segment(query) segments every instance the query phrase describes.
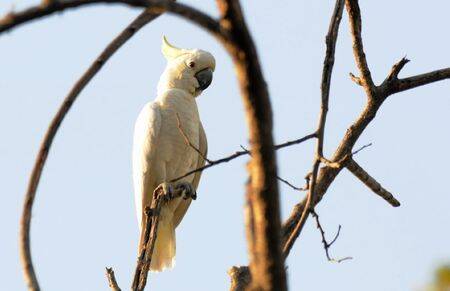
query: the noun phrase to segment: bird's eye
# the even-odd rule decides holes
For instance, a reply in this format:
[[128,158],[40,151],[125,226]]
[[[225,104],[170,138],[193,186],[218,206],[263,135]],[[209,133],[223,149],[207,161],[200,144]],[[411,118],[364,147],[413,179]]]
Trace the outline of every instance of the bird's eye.
[[188,63],[188,65],[190,68],[194,68],[195,66],[195,62],[192,62],[192,61]]

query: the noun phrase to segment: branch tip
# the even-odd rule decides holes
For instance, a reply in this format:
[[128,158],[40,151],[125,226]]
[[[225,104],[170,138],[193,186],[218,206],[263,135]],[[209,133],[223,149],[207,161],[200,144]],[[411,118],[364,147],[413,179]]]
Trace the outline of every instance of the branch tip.
[[360,166],[357,162],[350,158],[346,165],[347,169],[353,174],[376,194],[382,198],[394,207],[400,207],[400,202],[387,190]]
[[106,275],[108,280],[108,284],[111,290],[114,291],[121,291],[120,287],[119,287],[113,270],[112,267],[106,267]]
[[395,80],[398,80],[398,76],[400,72],[407,63],[411,61],[405,57],[407,56],[404,56],[402,59],[393,65],[385,81],[386,82],[391,82]]
[[351,71],[349,74],[349,75],[352,81],[358,85],[359,86],[363,86],[362,82],[360,78],[360,77],[355,76]]

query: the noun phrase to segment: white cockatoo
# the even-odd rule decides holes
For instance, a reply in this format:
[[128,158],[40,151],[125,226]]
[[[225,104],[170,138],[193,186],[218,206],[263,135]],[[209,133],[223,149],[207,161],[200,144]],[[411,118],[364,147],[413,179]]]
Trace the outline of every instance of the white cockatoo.
[[[137,216],[141,234],[139,245],[139,251],[142,247],[143,235],[144,208],[151,205],[153,191],[160,185],[166,194],[180,187],[186,195],[172,200],[162,205],[156,241],[150,267],[151,271],[160,271],[173,267],[176,252],[175,229],[180,223],[190,204],[191,198],[195,199],[196,191],[199,183],[201,172],[197,172],[174,183],[170,183],[171,180],[181,176],[189,171],[204,165],[207,151],[207,142],[205,134],[199,115],[195,98],[201,94],[211,83],[216,59],[208,52],[197,49],[180,49],[173,46],[163,36],[162,47],[162,52],[167,61],[167,65],[160,79],[157,90],[157,96],[155,100],[146,104],[138,116],[135,126],[133,152],[133,176]],[[187,143],[183,133],[189,139],[190,143],[202,153],[201,155]]]

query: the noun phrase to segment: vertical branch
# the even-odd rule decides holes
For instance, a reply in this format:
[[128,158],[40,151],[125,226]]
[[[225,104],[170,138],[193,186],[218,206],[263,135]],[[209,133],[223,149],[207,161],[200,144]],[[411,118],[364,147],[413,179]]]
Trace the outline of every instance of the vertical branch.
[[317,137],[317,141],[313,165],[311,173],[310,184],[305,206],[302,212],[301,217],[286,241],[283,248],[284,257],[287,257],[295,241],[299,236],[309,214],[311,209],[311,205],[315,195],[318,171],[323,154],[324,133],[328,108],[330,87],[332,71],[334,63],[335,48],[336,44],[340,21],[341,22],[344,5],[344,0],[337,0],[335,6],[329,27],[328,33],[326,37],[326,52],[322,74],[321,93],[321,108],[319,116],[318,126],[316,131]]
[[250,178],[247,184],[247,197],[246,214],[247,236],[250,259],[250,271],[253,279],[250,290],[278,290],[282,291],[287,289],[284,265],[281,254],[280,241],[281,228],[276,165],[276,159],[273,147],[272,128],[272,114],[270,101],[266,83],[263,76],[255,47],[244,18],[239,1],[235,0],[217,0],[221,15],[221,25],[230,32],[231,38],[230,44],[226,45],[234,61],[245,108],[249,132],[252,157],[248,167]]
[[143,246],[140,250],[131,288],[132,291],[143,291],[147,283],[148,273],[150,268],[155,245],[157,237],[157,233],[159,224],[161,208],[163,203],[167,203],[171,200],[181,197],[184,193],[183,189],[179,188],[174,189],[173,193],[168,194],[164,192],[162,186],[158,186],[152,194],[153,198],[150,206],[145,207],[145,219],[143,231],[144,231],[144,237]]
[[[147,283],[148,274],[152,259],[155,244],[157,237],[157,232],[159,224],[160,212],[163,201],[163,197],[162,188],[157,188],[153,194],[153,198],[152,203],[150,208],[146,209],[146,217],[145,230],[144,247],[140,252],[136,269],[133,281],[131,290],[136,291],[143,291]],[[173,197],[179,197],[182,191],[177,191]]]
[[353,49],[355,57],[356,62],[361,75],[359,79],[366,92],[366,93],[369,98],[373,98],[375,95],[375,88],[367,62],[364,50],[363,45],[361,34],[362,27],[361,22],[361,18],[359,6],[357,0],[346,0],[346,6],[349,17],[351,33],[353,40]]
[[111,42],[83,75],[75,84],[65,99],[51,122],[43,139],[30,177],[25,199],[20,223],[19,246],[20,256],[25,279],[27,286],[29,290],[38,291],[40,289],[36,274],[33,266],[30,247],[30,233],[32,210],[33,205],[41,175],[54,138],[64,118],[81,92],[97,73],[111,56],[143,26],[160,15],[159,13],[150,13],[146,11],[138,16],[132,23]]

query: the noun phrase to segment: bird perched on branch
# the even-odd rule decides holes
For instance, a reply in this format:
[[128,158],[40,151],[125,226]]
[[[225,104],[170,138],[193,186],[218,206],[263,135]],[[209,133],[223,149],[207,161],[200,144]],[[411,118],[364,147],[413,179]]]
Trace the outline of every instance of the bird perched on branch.
[[170,182],[188,172],[204,165],[207,151],[207,142],[205,133],[201,123],[195,98],[199,96],[211,83],[215,66],[215,58],[208,52],[197,49],[181,49],[173,46],[163,36],[162,47],[162,52],[167,61],[167,65],[160,79],[157,90],[157,96],[155,100],[146,104],[138,116],[135,126],[133,152],[133,176],[136,210],[141,233],[139,245],[139,251],[143,247],[145,214],[144,209],[151,204],[154,190],[159,187],[168,195],[177,190],[183,190],[183,197],[172,199],[162,206],[160,213],[158,230],[150,267],[150,271],[161,271],[174,266],[176,248],[175,237],[175,228],[179,225],[196,193],[200,178],[201,172],[194,173],[174,183]]

